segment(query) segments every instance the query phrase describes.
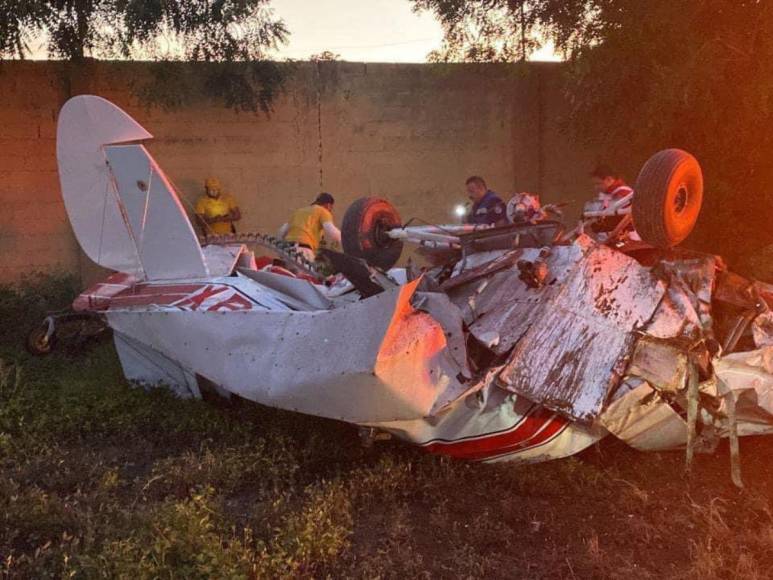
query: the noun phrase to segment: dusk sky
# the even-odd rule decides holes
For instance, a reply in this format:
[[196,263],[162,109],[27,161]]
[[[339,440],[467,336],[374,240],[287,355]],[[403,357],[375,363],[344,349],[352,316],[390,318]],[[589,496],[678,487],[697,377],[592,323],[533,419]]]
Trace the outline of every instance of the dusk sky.
[[[425,62],[427,54],[441,45],[443,36],[441,25],[430,12],[415,13],[412,9],[413,3],[408,0],[317,0],[313,3],[306,0],[275,0],[271,3],[277,13],[286,21],[291,33],[289,44],[280,52],[280,56],[295,59],[303,59],[326,50],[339,54],[343,60],[378,62]],[[545,48],[531,57],[535,60],[556,60],[551,48]]]
[[317,0],[311,3],[307,0],[275,0],[271,3],[277,14],[285,20],[291,32],[289,44],[280,52],[280,56],[302,60],[313,54],[328,50],[341,55],[341,59],[353,61],[423,62],[430,51],[440,46],[443,36],[440,24],[431,13],[416,14],[412,10],[412,3],[406,0]]

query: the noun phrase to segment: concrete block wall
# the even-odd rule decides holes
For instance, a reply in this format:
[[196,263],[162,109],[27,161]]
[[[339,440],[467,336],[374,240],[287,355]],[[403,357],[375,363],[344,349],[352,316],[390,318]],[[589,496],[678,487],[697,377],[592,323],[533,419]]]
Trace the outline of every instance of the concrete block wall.
[[481,173],[493,188],[503,195],[524,190],[541,192],[545,201],[574,200],[575,209],[589,193],[587,174],[594,157],[561,131],[558,121],[563,104],[558,81],[561,65],[535,64],[529,66],[331,63],[301,63],[269,115],[236,112],[209,104],[170,111],[142,107],[130,93],[130,84],[146,72],[144,63],[93,63],[76,75],[67,75],[61,62],[8,62],[0,70],[0,282],[16,282],[32,271],[66,271],[92,282],[96,269],[80,252],[68,223],[59,192],[55,155],[56,116],[61,105],[73,94],[99,94],[121,106],[156,137],[148,147],[190,208],[208,175],[217,175],[242,206],[241,231],[275,231],[293,209],[310,202],[320,190],[337,196],[337,222],[350,202],[363,195],[383,196],[396,204],[404,219],[415,217],[434,222],[449,222],[454,204],[464,201],[464,178]]

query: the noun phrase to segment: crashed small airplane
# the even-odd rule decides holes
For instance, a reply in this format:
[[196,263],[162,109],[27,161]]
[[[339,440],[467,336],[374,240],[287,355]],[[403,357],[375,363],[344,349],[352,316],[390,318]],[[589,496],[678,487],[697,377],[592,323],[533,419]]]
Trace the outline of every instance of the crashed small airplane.
[[[773,286],[747,280],[727,270],[720,258],[675,247],[691,232],[701,209],[703,186],[701,168],[693,156],[676,148],[659,152],[642,167],[633,193],[621,200],[587,205],[580,225],[569,232],[534,195],[516,195],[508,206],[508,224],[500,227],[458,225],[406,226],[388,201],[367,197],[352,203],[343,219],[343,253],[323,250],[322,257],[334,274],[324,274],[281,240],[259,234],[197,237],[173,185],[144,146],[153,136],[119,108],[98,96],[73,97],[63,106],[58,120],[57,153],[61,189],[69,219],[81,247],[94,262],[116,273],[80,294],[71,312],[49,317],[28,341],[37,352],[49,352],[60,328],[74,321],[98,320],[110,327],[126,378],[144,385],[165,385],[181,395],[199,397],[204,388],[282,409],[341,420],[400,438],[434,453],[481,461],[541,461],[573,455],[611,433],[639,450],[710,447],[720,438],[773,432]],[[407,242],[431,264],[427,268],[395,267]],[[274,258],[256,257],[255,247],[269,251]]]

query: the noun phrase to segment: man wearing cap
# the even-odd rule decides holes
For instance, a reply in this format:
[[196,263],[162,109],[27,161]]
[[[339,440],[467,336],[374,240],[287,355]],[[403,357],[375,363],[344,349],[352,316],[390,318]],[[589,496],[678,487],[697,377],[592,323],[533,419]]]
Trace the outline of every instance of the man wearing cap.
[[219,235],[235,233],[235,222],[241,220],[241,213],[236,201],[232,195],[225,193],[219,180],[214,177],[208,177],[205,182],[205,193],[196,201],[195,212],[205,235]]
[[472,176],[467,179],[465,184],[468,197],[472,202],[472,206],[469,212],[465,217],[464,223],[478,225],[500,225],[506,223],[506,206],[499,196],[488,188],[484,179],[479,176]]
[[321,193],[311,205],[294,211],[289,221],[282,226],[279,231],[279,237],[294,243],[297,250],[310,261],[314,261],[323,236],[329,242],[341,243],[341,233],[334,224],[332,214],[334,203],[334,197],[328,193]]

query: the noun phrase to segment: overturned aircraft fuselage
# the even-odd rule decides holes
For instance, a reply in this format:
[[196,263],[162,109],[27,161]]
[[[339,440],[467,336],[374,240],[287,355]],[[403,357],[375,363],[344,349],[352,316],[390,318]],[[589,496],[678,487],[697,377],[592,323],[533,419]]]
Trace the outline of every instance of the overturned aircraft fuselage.
[[[199,396],[204,381],[221,391],[274,407],[378,428],[433,452],[474,460],[545,460],[574,454],[610,433],[643,450],[679,448],[700,435],[758,434],[773,431],[773,355],[768,308],[771,287],[732,275],[715,256],[645,245],[603,243],[579,230],[547,239],[518,224],[456,237],[426,229],[392,228],[379,239],[392,250],[396,239],[417,237],[442,245],[452,262],[417,274],[405,269],[379,270],[359,257],[336,255],[338,275],[325,278],[278,240],[248,235],[200,241],[171,183],[142,144],[153,137],[120,109],[98,96],[78,96],[65,103],[59,118],[57,149],[62,194],[77,239],[91,260],[117,273],[81,294],[73,308],[104,320],[111,329],[126,378],[147,385],[164,384],[184,396]],[[686,175],[682,190],[669,181],[679,208],[690,207],[694,175]],[[251,242],[278,254],[281,260],[256,261]],[[699,392],[704,403],[692,413]],[[647,181],[640,190],[656,187]]]

